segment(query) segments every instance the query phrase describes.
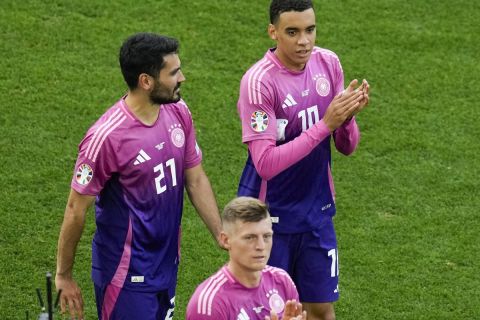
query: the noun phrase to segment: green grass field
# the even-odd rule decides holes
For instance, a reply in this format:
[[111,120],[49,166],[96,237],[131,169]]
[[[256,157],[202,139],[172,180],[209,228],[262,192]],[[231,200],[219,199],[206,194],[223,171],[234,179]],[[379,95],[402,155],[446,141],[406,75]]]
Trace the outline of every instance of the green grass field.
[[[363,135],[357,152],[349,158],[334,153],[333,173],[336,183],[338,212],[335,220],[340,246],[341,298],[336,305],[337,319],[480,319],[480,183],[480,110],[479,103],[480,1],[415,1],[386,0],[370,1],[316,1],[317,19],[317,44],[335,51],[341,59],[346,79],[367,78],[371,85],[371,104],[357,119]],[[39,311],[34,288],[45,288],[45,271],[55,271],[56,245],[78,145],[88,127],[126,91],[117,62],[118,50],[123,40],[134,32],[151,31],[180,38],[182,66],[187,79],[182,92],[192,111],[199,141],[204,153],[204,166],[211,180],[220,208],[235,195],[237,182],[246,157],[246,149],[241,143],[241,129],[235,108],[241,75],[273,45],[266,33],[269,0],[176,0],[115,1],[1,0],[0,5],[0,142],[0,319],[25,319],[25,310],[33,320]],[[187,302],[196,285],[224,263],[227,255],[217,247],[187,201],[183,222],[182,262],[178,281],[175,319],[183,319]],[[92,210],[78,250],[74,273],[83,290],[88,320],[96,318],[90,271],[90,244],[95,228]]]

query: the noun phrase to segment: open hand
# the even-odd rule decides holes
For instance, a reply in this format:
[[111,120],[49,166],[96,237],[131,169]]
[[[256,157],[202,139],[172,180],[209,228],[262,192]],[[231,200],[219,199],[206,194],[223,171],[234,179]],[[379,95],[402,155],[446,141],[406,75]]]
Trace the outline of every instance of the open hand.
[[82,296],[81,291],[76,282],[70,277],[64,277],[57,274],[55,278],[55,283],[57,291],[61,289],[60,300],[61,313],[66,315],[67,309],[71,319],[83,319],[83,300]]
[[323,120],[326,125],[332,132],[340,126],[358,110],[362,103],[365,103],[365,91],[362,89],[356,87],[358,83],[358,80],[353,80],[349,85],[346,90],[334,97],[327,109],[324,115]]

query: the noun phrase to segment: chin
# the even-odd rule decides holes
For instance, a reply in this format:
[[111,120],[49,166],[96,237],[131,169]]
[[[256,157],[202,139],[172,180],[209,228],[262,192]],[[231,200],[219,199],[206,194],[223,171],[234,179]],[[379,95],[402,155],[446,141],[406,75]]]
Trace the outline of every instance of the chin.
[[266,265],[266,262],[256,262],[251,264],[252,269],[254,269],[256,271],[260,271],[264,269]]

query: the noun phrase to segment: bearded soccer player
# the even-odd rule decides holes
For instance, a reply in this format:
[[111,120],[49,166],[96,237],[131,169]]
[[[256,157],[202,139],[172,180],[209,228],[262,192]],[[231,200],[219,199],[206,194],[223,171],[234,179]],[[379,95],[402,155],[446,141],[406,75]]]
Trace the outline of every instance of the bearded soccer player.
[[187,306],[187,320],[229,320],[233,319],[246,320],[260,320],[269,319],[276,320],[279,316],[284,320],[306,320],[306,315],[298,301],[298,293],[293,282],[287,273],[283,270],[266,265],[272,246],[272,223],[266,205],[257,199],[249,197],[238,197],[227,204],[222,215],[222,231],[220,235],[220,243],[229,253],[229,260],[227,264],[197,287]]
[[270,22],[267,33],[277,46],[268,50],[264,56],[246,72],[241,81],[238,109],[242,124],[242,141],[248,145],[249,155],[239,185],[238,195],[257,197],[268,204],[272,217],[274,234],[272,253],[268,264],[287,270],[296,284],[301,302],[308,314],[309,319],[335,319],[333,304],[338,298],[338,252],[333,220],[335,213],[335,195],[331,170],[331,140],[339,152],[348,156],[356,149],[359,139],[359,131],[355,117],[369,102],[369,85],[365,79],[361,84],[356,80],[351,81],[345,91],[342,67],[336,54],[329,50],[315,46],[316,31],[315,12],[311,0],[272,0],[270,7]]
[[218,239],[221,226],[216,202],[208,179],[201,166],[202,154],[197,142],[191,115],[186,103],[180,98],[180,85],[185,80],[178,55],[178,41],[172,38],[150,33],[139,33],[128,38],[121,47],[119,59],[122,72],[129,89],[126,95],[121,98],[89,129],[79,147],[79,152],[58,243],[56,282],[57,291],[61,289],[61,312],[68,311],[71,317],[83,318],[83,301],[80,289],[72,276],[75,251],[83,230],[87,210],[95,201],[96,229],[92,246],[92,276],[94,284],[99,319],[171,319],[173,315],[177,274],[179,262],[180,228],[185,187],[192,203],[212,234]]

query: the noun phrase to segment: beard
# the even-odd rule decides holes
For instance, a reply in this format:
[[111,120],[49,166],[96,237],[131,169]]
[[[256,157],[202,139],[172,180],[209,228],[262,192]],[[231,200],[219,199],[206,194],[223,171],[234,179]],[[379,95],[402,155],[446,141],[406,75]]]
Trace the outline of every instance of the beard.
[[181,84],[179,83],[176,85],[174,89],[170,91],[167,87],[163,86],[159,81],[156,81],[153,89],[149,96],[149,99],[155,104],[165,104],[178,102],[181,98],[180,91],[177,89],[179,89]]

